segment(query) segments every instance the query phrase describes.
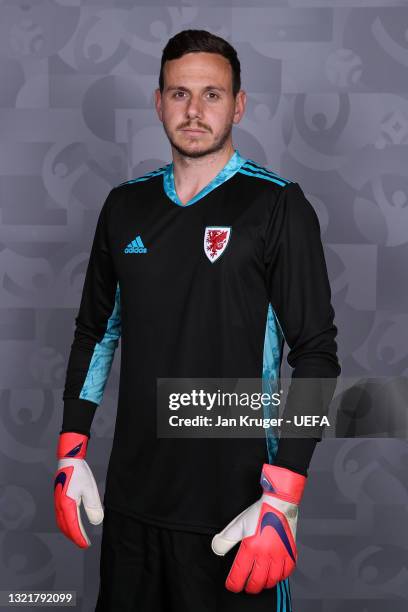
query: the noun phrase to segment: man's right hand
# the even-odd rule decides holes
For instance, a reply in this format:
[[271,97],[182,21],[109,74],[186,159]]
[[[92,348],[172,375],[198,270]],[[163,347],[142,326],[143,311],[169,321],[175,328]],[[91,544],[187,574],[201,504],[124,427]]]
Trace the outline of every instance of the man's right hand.
[[80,505],[82,500],[88,518],[91,523],[97,525],[103,521],[104,513],[95,479],[89,466],[85,460],[88,440],[88,436],[74,432],[65,432],[60,434],[57,449],[58,464],[54,482],[54,498],[56,522],[60,530],[79,547],[88,548],[91,544],[81,520]]

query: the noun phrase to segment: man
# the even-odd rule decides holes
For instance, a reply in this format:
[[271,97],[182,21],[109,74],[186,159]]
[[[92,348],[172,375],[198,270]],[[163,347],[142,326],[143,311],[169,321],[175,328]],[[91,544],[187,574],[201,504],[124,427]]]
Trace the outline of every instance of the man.
[[[98,218],[68,365],[64,394],[64,413],[57,454],[59,460],[55,483],[56,518],[60,529],[79,546],[86,548],[90,543],[78,513],[81,497],[91,523],[103,523],[100,588],[96,611],[174,610],[183,611],[291,611],[289,576],[297,563],[296,530],[298,512],[314,447],[320,436],[300,438],[236,438],[158,438],[156,428],[156,379],[162,377],[267,377],[279,378],[284,338],[289,346],[288,362],[293,369],[292,378],[335,378],[340,372],[336,351],[334,316],[317,216],[297,183],[242,156],[232,143],[232,125],[240,122],[245,110],[246,96],[240,85],[240,65],[235,49],[226,41],[203,30],[186,30],[170,39],[163,52],[155,106],[171,146],[172,163],[112,188]],[[117,417],[102,509],[96,484],[85,458],[93,415],[102,398],[115,350],[121,335],[121,367]],[[296,398],[289,393],[286,410],[294,409]]]

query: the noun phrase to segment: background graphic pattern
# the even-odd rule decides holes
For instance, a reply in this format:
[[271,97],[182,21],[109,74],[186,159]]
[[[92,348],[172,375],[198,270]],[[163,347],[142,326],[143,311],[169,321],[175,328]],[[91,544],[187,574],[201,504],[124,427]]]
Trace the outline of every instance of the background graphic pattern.
[[[102,529],[83,522],[94,545],[84,553],[58,532],[54,518],[52,483],[56,465],[55,450],[62,419],[62,395],[66,366],[97,216],[110,187],[170,161],[170,148],[153,106],[153,91],[157,84],[161,52],[169,37],[184,28],[205,28],[226,38],[238,49],[248,101],[247,115],[234,130],[234,143],[242,154],[299,183],[319,215],[333,295],[343,376],[407,375],[408,361],[408,175],[408,103],[408,3],[371,0],[250,1],[145,3],[128,0],[1,0],[0,5],[0,73],[1,277],[0,544],[0,589],[76,589],[79,611],[94,610],[99,579],[99,549]],[[299,564],[291,579],[294,612],[406,612],[408,597],[407,555],[408,539],[407,443],[403,440],[326,440],[316,447],[298,526]],[[95,416],[88,455],[102,498],[114,427],[119,373],[119,348],[103,401]]]

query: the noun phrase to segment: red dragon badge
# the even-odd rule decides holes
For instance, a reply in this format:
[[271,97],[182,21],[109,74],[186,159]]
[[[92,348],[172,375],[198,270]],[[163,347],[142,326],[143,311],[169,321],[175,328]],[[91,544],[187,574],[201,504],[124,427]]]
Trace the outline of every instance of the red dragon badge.
[[204,251],[206,255],[211,262],[215,262],[225,250],[230,238],[231,232],[231,227],[223,227],[213,226],[211,227],[206,227],[204,237]]

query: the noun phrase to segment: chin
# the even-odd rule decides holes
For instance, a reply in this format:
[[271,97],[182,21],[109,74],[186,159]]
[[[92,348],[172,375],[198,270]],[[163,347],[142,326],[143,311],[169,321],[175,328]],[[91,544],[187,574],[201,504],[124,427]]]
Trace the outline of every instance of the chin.
[[213,148],[208,146],[207,147],[199,146],[189,146],[182,143],[174,143],[173,147],[174,146],[179,153],[185,156],[194,157],[200,157],[209,153],[213,151]]

